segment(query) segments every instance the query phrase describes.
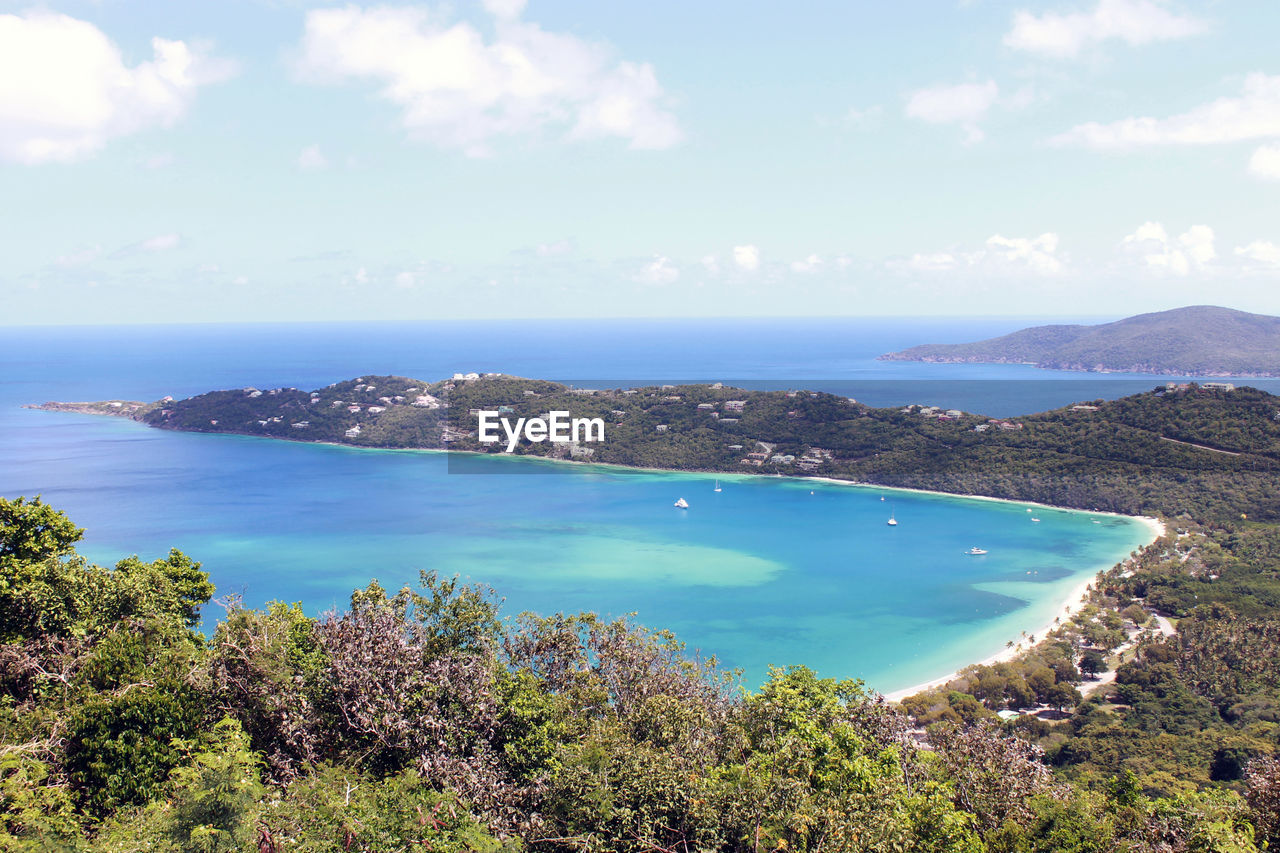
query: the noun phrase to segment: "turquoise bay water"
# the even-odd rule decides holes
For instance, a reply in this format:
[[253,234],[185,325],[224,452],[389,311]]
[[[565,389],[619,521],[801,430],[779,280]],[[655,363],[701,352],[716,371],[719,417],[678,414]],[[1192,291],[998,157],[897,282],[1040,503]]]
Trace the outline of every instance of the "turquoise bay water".
[[[89,532],[85,554],[101,562],[137,551],[154,558],[173,545],[202,561],[223,594],[236,592],[255,605],[272,599],[301,600],[313,614],[344,603],[348,592],[374,577],[389,589],[415,581],[421,568],[489,583],[507,597],[506,613],[590,610],[617,616],[633,610],[644,624],[671,628],[694,649],[741,668],[754,683],[770,664],[806,663],[825,675],[861,677],[885,692],[923,681],[985,656],[1050,620],[1072,587],[1150,539],[1145,527],[1128,519],[900,491],[744,475],[721,478],[722,493],[713,492],[713,477],[507,459],[476,459],[475,473],[451,473],[442,453],[364,450],[247,438],[161,432],[127,421],[27,411],[32,429],[75,432],[76,442],[46,445],[51,457],[30,456],[26,476],[42,476],[46,498],[66,507]],[[512,469],[555,467],[543,477]],[[990,550],[985,557],[964,554],[974,544]],[[673,508],[679,496],[691,503],[688,511]]]
[[[431,377],[469,368],[562,378],[583,375],[583,341],[602,336],[599,324],[565,329],[544,324],[495,336],[459,328],[201,327],[122,330],[4,330],[7,346],[0,358],[0,496],[41,493],[87,529],[84,553],[107,563],[133,552],[152,559],[177,546],[205,564],[222,594],[239,593],[254,606],[271,599],[300,600],[314,614],[344,603],[350,591],[375,577],[387,588],[414,581],[420,568],[456,573],[493,585],[507,599],[505,610],[635,612],[644,624],[672,629],[694,649],[745,669],[749,682],[758,682],[770,664],[808,664],[826,676],[858,676],[886,692],[928,679],[988,655],[1051,620],[1072,588],[1150,539],[1146,527],[1130,520],[1016,505],[777,478],[721,477],[722,493],[712,491],[715,477],[482,458],[455,474],[440,453],[362,450],[245,438],[161,432],[128,421],[24,410],[19,405],[49,399],[154,398],[248,385],[314,387],[363,373],[388,372]],[[612,328],[607,355],[590,359],[590,375],[621,380],[641,374],[666,380],[737,376],[776,382],[787,376],[820,376],[841,383],[873,374],[886,396],[924,393],[910,384],[942,375],[974,380],[1021,379],[1036,384],[1035,397],[1067,402],[1099,395],[1098,383],[1029,381],[1026,368],[878,363],[873,355],[924,340],[975,337],[961,329],[865,326],[855,335],[831,320],[778,326],[770,336],[722,325],[682,334],[691,344],[674,357],[654,324]],[[999,401],[1009,412],[1021,405],[1016,383],[970,402]],[[993,335],[1022,324],[1008,319],[981,329]],[[966,408],[962,386],[947,401]],[[963,554],[974,545],[990,550],[984,557]],[[679,496],[690,502],[687,512],[672,507]],[[891,510],[901,524],[885,525]]]

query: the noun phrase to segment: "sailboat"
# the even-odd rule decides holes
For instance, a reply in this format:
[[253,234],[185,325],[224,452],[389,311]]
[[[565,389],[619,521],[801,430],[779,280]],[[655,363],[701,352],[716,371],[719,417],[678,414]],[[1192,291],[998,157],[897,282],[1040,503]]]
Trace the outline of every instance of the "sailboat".
[[689,506],[688,502],[684,498],[680,497],[674,504],[675,508],[687,509]]
[[891,510],[890,517],[887,522],[887,526],[897,526],[898,523],[895,518],[892,509]]
[[718,492],[716,493],[722,492],[722,489],[717,479],[715,483],[714,492]]

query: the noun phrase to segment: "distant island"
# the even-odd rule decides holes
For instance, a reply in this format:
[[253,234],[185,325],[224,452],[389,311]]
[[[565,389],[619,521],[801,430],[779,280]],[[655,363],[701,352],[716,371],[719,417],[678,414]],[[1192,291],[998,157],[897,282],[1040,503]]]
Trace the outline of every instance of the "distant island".
[[1196,306],[1140,315],[1101,325],[1050,325],[1028,328],[1003,336],[971,343],[923,345],[884,355],[880,359],[942,363],[1024,363],[1047,369],[1107,372],[1125,372],[1188,376],[1227,376],[1280,377],[1280,318],[1211,306]]
[[917,404],[877,409],[840,396],[810,391],[746,391],[716,383],[617,389],[580,389],[549,381],[473,373],[435,382],[395,376],[364,376],[315,390],[244,388],[211,392],[183,400],[46,403],[34,408],[127,417],[157,428],[206,433],[224,433],[374,448],[451,450],[500,455],[504,446],[478,441],[478,414],[483,410],[502,412],[513,419],[567,410],[573,417],[601,418],[607,426],[606,441],[595,443],[520,443],[515,454],[573,461],[674,470],[826,477],[839,480],[1003,498],[1137,515],[1161,513],[1172,516],[1196,506],[1202,517],[1280,519],[1273,486],[1280,474],[1280,397],[1226,383],[1171,384],[1115,401],[1095,400],[1010,420]]

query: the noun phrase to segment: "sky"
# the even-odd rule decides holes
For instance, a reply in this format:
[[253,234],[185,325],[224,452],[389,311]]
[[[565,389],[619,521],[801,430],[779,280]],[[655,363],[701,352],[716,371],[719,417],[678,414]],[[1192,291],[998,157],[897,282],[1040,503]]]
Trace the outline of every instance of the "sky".
[[0,324],[661,316],[1124,315],[1202,303],[1280,315],[1280,4],[1270,0],[1065,0],[775,3],[768,0],[620,3],[502,0],[417,4],[328,4],[292,0],[0,2]]

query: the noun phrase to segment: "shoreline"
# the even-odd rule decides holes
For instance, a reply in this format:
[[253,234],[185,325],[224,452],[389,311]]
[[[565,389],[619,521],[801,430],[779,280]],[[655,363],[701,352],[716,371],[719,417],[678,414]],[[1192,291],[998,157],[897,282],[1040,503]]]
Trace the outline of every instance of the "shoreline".
[[[726,481],[779,480],[901,492],[957,499],[1002,503],[1066,512],[1120,518],[1139,522],[1153,532],[1152,541],[1165,534],[1165,524],[1160,519],[1146,516],[1133,516],[1115,512],[1049,504],[1028,500],[881,484],[816,475],[784,474],[761,474],[739,471],[719,471],[715,469],[674,469],[560,458],[444,448],[376,447],[331,441],[275,436],[265,436],[242,433],[165,429],[164,431],[196,435],[231,436],[256,440],[288,442],[292,444],[324,446],[361,451],[402,453],[454,454],[539,464],[562,465],[632,472],[717,477]],[[146,428],[162,429],[131,418],[126,418]]]
[[[1001,503],[1066,512],[1121,518],[1141,523],[1152,537],[1140,547],[1146,547],[1166,534],[1166,524],[1158,518],[1054,505],[1033,501],[870,483],[823,476],[801,475],[766,475],[735,471],[665,469],[612,463],[441,448],[393,448],[373,447],[336,442],[229,432],[211,432],[169,429],[165,431],[196,435],[231,436],[252,440],[283,441],[293,444],[316,445],[360,451],[377,451],[399,453],[458,454],[548,464],[621,471],[708,477],[743,481],[756,479],[779,480],[918,494],[946,498]],[[1004,648],[974,663],[970,663],[944,675],[904,688],[881,694],[889,701],[896,702],[914,694],[943,685],[957,677],[961,670],[975,665],[988,666],[1014,659],[1025,652],[1020,645]],[[1048,623],[1025,633],[1042,639],[1058,625],[1054,620],[1064,621],[1084,606],[1099,573],[1112,569],[1113,564],[1098,569],[1069,593]],[[72,410],[72,413],[96,416],[121,417],[148,429],[160,429],[135,418],[113,412],[85,412]],[[47,411],[60,411],[39,406],[30,407]]]
[[[1039,629],[1026,631],[1026,635],[1038,638],[1037,643],[1033,643],[1024,648],[1020,645],[1005,648],[975,663],[967,664],[945,675],[904,688],[882,694],[887,701],[897,703],[908,697],[924,691],[940,687],[959,677],[962,670],[972,666],[990,666],[1015,659],[1043,641],[1045,636],[1085,606],[1099,574],[1115,566],[1108,566],[1099,570],[1091,577],[1084,580],[1071,591],[1056,611],[1053,618]],[[1145,516],[1119,516],[1139,521],[1152,533],[1152,539],[1141,547],[1147,547],[1166,534],[1168,528],[1161,519]],[[1117,513],[1097,513],[1115,516]]]

